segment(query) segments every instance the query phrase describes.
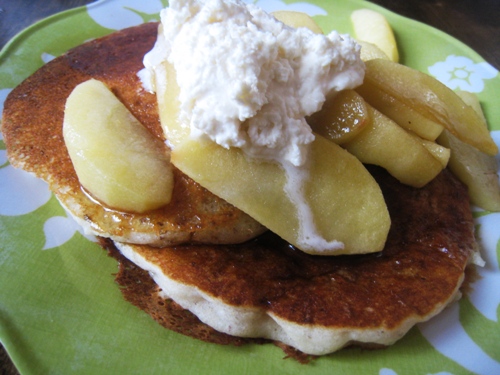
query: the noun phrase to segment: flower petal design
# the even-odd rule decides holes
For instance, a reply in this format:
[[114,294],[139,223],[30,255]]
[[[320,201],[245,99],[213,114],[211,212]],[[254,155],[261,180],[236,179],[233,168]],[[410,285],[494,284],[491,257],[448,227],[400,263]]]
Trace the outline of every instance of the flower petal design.
[[486,263],[485,267],[477,267],[478,278],[475,282],[471,284],[473,291],[469,296],[470,301],[483,316],[492,321],[497,322],[497,311],[500,304],[500,292],[497,290],[500,285],[500,273],[498,260],[496,254],[497,246],[500,246],[500,213],[484,215],[476,220],[480,226],[481,239],[482,245],[482,256]]
[[[4,105],[5,99],[6,99],[8,95],[12,90],[11,88],[8,88],[4,89],[0,89],[0,119],[1,121]],[[3,139],[2,134],[0,131],[0,140]]]
[[51,61],[55,58],[57,57],[53,55],[48,53],[42,53],[41,58],[44,63],[47,63]]
[[387,368],[382,368],[381,370],[380,368],[379,375],[398,375],[394,370]]
[[93,4],[87,5],[87,11],[90,17],[98,24],[106,28],[117,30],[128,27],[136,26],[150,20],[144,18],[143,14],[151,15],[151,17],[156,17],[161,9],[164,7],[162,1],[158,0],[151,0],[138,2],[137,0],[117,0],[115,1],[101,2]]
[[419,325],[419,328],[424,337],[441,353],[459,364],[468,370],[479,375],[500,374],[500,363],[489,356],[470,338],[462,326],[459,320],[459,303],[454,303],[442,312],[427,322]]
[[24,215],[34,211],[48,202],[51,196],[51,193],[46,183],[29,173],[8,165],[0,170],[0,215],[13,216]]
[[477,93],[484,90],[484,79],[492,79],[498,75],[498,71],[491,65],[485,62],[475,63],[469,58],[463,56],[449,55],[445,61],[437,62],[428,68],[429,73],[451,89],[460,89],[466,91]]
[[65,214],[68,216],[55,216],[48,219],[44,225],[44,232],[46,241],[43,250],[50,249],[61,246],[67,242],[78,232],[91,241],[95,241],[95,237],[90,235],[86,235],[80,225],[73,219],[71,215]]
[[54,248],[62,245],[70,240],[77,230],[71,221],[66,217],[58,216],[49,218],[44,225],[44,232],[46,241],[43,250]]

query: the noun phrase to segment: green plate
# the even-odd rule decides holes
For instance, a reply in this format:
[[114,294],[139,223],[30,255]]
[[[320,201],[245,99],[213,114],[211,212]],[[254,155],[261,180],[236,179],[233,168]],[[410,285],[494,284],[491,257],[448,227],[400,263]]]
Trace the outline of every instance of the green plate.
[[[148,316],[123,300],[113,276],[118,266],[101,249],[83,236],[42,182],[8,164],[4,143],[0,139],[0,339],[22,374],[255,374],[277,373],[405,375],[448,374],[500,374],[500,328],[498,312],[500,301],[500,274],[498,265],[500,214],[477,212],[477,223],[487,266],[478,270],[480,278],[471,285],[472,291],[436,318],[411,330],[407,336],[390,348],[376,351],[349,349],[319,359],[308,365],[301,365],[290,359],[283,359],[283,353],[272,345],[250,345],[237,348],[204,343],[161,328]],[[349,12],[362,7],[376,9],[385,14],[395,30],[403,63],[433,75],[451,87],[477,92],[483,105],[492,130],[500,130],[500,106],[496,104],[500,91],[500,79],[496,70],[473,51],[453,38],[428,26],[403,18],[367,2],[356,0],[320,0],[290,4],[276,0],[258,2],[265,10],[288,9],[302,10],[312,15],[326,32],[333,29],[351,33]],[[17,35],[0,53],[0,108],[10,90],[50,59],[89,39],[157,18],[158,12],[167,1],[107,0],[55,15],[34,25]],[[500,132],[492,131],[495,141],[500,144]]]

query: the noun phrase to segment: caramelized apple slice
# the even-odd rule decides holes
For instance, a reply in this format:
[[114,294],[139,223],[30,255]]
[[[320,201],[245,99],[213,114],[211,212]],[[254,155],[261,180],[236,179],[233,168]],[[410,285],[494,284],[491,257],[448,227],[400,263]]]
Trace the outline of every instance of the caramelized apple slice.
[[367,92],[371,92],[375,95],[386,93],[397,99],[418,112],[425,117],[442,125],[462,141],[471,145],[489,155],[496,155],[498,150],[489,133],[488,129],[484,127],[480,116],[454,92],[436,79],[428,75],[397,63],[381,59],[374,59],[366,62],[367,69],[363,86]]
[[426,140],[415,136],[429,152],[431,154],[440,162],[443,168],[447,167],[451,155],[451,151],[450,149],[439,144],[435,142]]
[[128,110],[102,82],[92,79],[77,86],[67,99],[63,127],[64,139],[77,175],[83,187],[94,197],[111,208],[124,211],[143,212],[157,208],[170,202],[173,186],[173,175],[165,146],[135,119]]
[[486,210],[493,211],[500,211],[500,188],[498,172],[498,165],[495,157],[485,154],[473,147],[461,141],[449,132],[445,130],[438,140],[441,144],[451,149],[451,154],[449,162],[449,166],[451,170],[462,182],[468,186],[470,199],[472,203]]
[[[500,183],[498,173],[498,164],[495,157],[488,155],[461,141],[449,132],[445,131],[438,139],[441,144],[451,149],[451,154],[449,163],[449,167],[458,178],[468,186],[470,199],[472,203],[486,210],[493,211],[500,211]],[[485,119],[478,98],[474,94],[466,92],[458,92],[458,95],[479,114],[483,122],[483,127],[487,127]]]
[[371,105],[379,111],[390,118],[403,128],[414,133],[420,137],[434,142],[442,132],[444,127],[436,122],[427,118],[401,101],[381,90],[372,90],[371,85],[362,85],[355,90]]
[[416,187],[422,187],[434,178],[443,168],[441,162],[433,156],[416,136],[410,134],[399,126],[393,121],[368,105],[371,121],[360,134],[351,141],[342,146],[364,163],[377,165],[382,167],[404,184]]
[[370,120],[366,104],[362,97],[353,90],[344,90],[332,98],[327,99],[320,111],[307,118],[307,122],[311,127],[313,131],[340,145],[350,141],[358,134],[359,134]]

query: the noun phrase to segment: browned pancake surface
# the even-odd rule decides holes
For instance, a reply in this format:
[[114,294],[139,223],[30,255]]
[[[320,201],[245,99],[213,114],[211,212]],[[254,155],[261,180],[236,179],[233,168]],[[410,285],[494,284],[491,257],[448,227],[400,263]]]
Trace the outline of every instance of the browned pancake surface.
[[[100,245],[113,257],[119,262],[119,269],[116,275],[116,282],[120,285],[122,294],[126,300],[147,313],[158,323],[163,327],[184,335],[207,342],[222,345],[230,345],[239,346],[250,343],[263,344],[270,341],[265,339],[236,337],[218,331],[200,321],[196,316],[189,311],[184,309],[171,299],[165,299],[161,294],[161,290],[146,271],[140,268],[124,257],[116,248],[110,239],[99,238]],[[290,346],[277,342],[273,343],[281,348],[287,356],[303,363],[307,363],[314,357],[303,353]]]
[[109,210],[88,198],[81,188],[65,146],[62,134],[62,126],[66,99],[76,85],[91,78],[103,81],[128,108],[138,120],[154,134],[163,140],[163,134],[160,126],[155,95],[144,90],[136,74],[142,67],[143,55],[153,47],[157,34],[157,23],[148,23],[137,27],[124,30],[79,46],[47,64],[12,91],[5,102],[2,129],[11,164],[29,171],[46,180],[61,202],[98,234],[111,237],[124,242],[141,232],[149,238],[146,243],[158,246],[187,242],[222,243],[237,243],[253,237],[264,230],[261,225],[240,211],[212,194],[175,168],[175,186],[171,203],[160,209],[142,214],[133,214]]
[[[135,245],[135,251],[161,268],[169,278],[190,285],[231,305],[261,309],[281,318],[300,324],[311,324],[332,328],[363,329],[382,328],[388,330],[396,330],[410,320],[423,321],[445,306],[454,295],[461,283],[471,254],[476,250],[473,221],[466,188],[446,169],[436,179],[421,190],[402,185],[382,170],[373,167],[372,172],[382,188],[392,219],[392,227],[384,250],[377,254],[330,257],[311,256],[295,249],[271,233],[265,234],[248,243],[232,246],[183,246],[159,249]],[[133,293],[124,296],[130,300],[141,298]]]

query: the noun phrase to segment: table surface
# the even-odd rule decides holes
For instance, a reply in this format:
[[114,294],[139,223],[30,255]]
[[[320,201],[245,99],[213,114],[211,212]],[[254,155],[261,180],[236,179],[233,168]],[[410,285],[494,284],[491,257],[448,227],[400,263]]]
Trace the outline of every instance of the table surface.
[[[496,68],[500,70],[500,22],[500,4],[499,0],[371,0],[373,2],[402,15],[425,23],[443,31],[460,40],[474,49],[487,61]],[[94,0],[0,0],[0,48],[4,46],[14,35],[33,23],[52,14],[71,8],[91,3]],[[0,375],[10,375],[18,373],[1,345],[0,348]]]

